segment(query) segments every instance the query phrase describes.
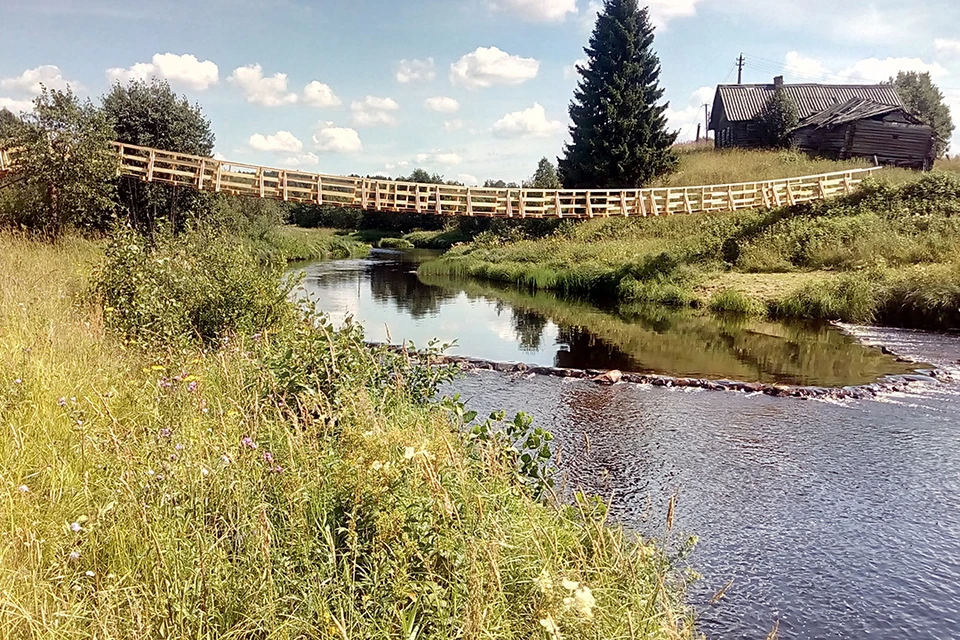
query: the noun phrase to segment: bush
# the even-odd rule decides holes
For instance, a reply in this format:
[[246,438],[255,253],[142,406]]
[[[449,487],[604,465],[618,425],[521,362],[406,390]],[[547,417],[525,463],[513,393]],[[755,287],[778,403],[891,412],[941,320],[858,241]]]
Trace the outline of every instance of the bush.
[[102,302],[106,326],[130,341],[145,345],[174,345],[197,341],[211,345],[236,333],[250,334],[270,328],[292,312],[287,297],[293,283],[283,281],[281,267],[261,264],[239,240],[210,231],[191,231],[178,236],[161,234],[151,242],[131,229],[118,229],[106,249],[106,258],[95,274],[90,293]]
[[751,299],[738,290],[729,288],[716,292],[711,298],[709,302],[709,308],[713,313],[724,314],[754,315],[761,311],[756,302]]
[[769,312],[773,317],[823,320],[838,320],[857,323],[869,323],[874,320],[881,293],[876,283],[877,278],[866,274],[858,273],[843,275],[827,282],[810,283],[778,300],[772,301],[769,306]]
[[405,238],[385,237],[379,240],[377,244],[378,248],[404,249],[405,250],[414,248],[414,244]]

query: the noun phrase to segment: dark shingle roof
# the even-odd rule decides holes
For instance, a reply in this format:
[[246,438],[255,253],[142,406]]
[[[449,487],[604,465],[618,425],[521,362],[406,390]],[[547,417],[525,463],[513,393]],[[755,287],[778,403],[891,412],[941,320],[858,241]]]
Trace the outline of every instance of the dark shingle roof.
[[[866,98],[854,97],[842,103],[830,107],[818,113],[812,115],[804,119],[799,123],[799,127],[813,126],[817,128],[831,127],[855,121],[883,115],[896,111],[903,111],[903,107],[892,105],[882,104]],[[920,122],[904,111],[904,115],[911,121]]]
[[[799,118],[802,120],[836,105],[841,104],[853,98],[863,98],[879,104],[904,107],[893,85],[886,84],[872,85],[784,84],[783,88],[797,105]],[[730,122],[748,121],[755,119],[761,112],[775,89],[774,84],[746,84],[744,85],[718,85],[715,97],[711,122],[711,129],[715,129],[722,111]]]

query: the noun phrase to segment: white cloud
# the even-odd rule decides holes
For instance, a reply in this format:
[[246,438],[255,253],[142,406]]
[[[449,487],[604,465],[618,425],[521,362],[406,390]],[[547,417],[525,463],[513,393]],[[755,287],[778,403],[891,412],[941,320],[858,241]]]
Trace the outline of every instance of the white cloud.
[[315,107],[324,108],[340,106],[342,102],[340,98],[336,96],[331,87],[318,81],[314,80],[305,86],[303,93],[303,100],[305,104]]
[[28,99],[20,100],[9,98],[0,97],[0,109],[7,109],[15,114],[19,114],[21,112],[26,112],[33,111],[33,101]]
[[444,128],[446,132],[454,132],[463,128],[466,124],[462,121],[464,120],[456,119],[455,120],[445,121],[444,124]]
[[397,119],[393,113],[400,108],[398,103],[390,97],[383,98],[368,95],[361,101],[354,101],[351,105],[353,124],[359,126],[373,126],[384,125],[391,126],[397,124]]
[[442,113],[454,113],[459,110],[460,106],[459,102],[452,98],[441,96],[427,98],[424,102],[425,108],[431,111]]
[[929,72],[932,78],[937,78],[948,74],[948,71],[937,62],[925,63],[919,58],[909,58],[903,57],[897,58],[889,57],[882,60],[875,58],[864,59],[841,71],[838,75],[851,81],[876,82],[885,81],[891,77],[896,76],[899,71],[908,71]]
[[112,83],[119,83],[124,84],[133,80],[145,81],[150,78],[157,78],[166,80],[174,85],[180,85],[196,90],[204,90],[219,81],[219,70],[217,65],[209,60],[202,61],[192,54],[184,54],[180,55],[167,52],[154,54],[150,63],[139,62],[128,68],[109,68],[106,73],[108,80]]
[[464,173],[457,176],[458,180],[463,183],[467,186],[475,186],[479,184],[478,179],[473,175]]
[[706,125],[705,121],[704,104],[712,105],[715,89],[708,86],[703,86],[692,93],[689,98],[685,107],[677,110],[672,106],[665,111],[668,123],[668,130],[679,130],[678,142],[693,141],[696,137],[697,125],[701,125],[701,136],[705,136],[706,132],[704,128]]
[[801,81],[807,81],[821,79],[828,72],[821,62],[813,58],[805,57],[795,51],[791,51],[786,54],[784,61],[786,75],[792,77],[796,77]]
[[526,20],[536,22],[559,22],[565,20],[568,14],[574,14],[578,12],[576,0],[491,0],[487,3],[492,10],[512,13]]
[[290,156],[284,159],[281,163],[285,166],[296,168],[302,167],[315,166],[319,163],[319,158],[316,154],[309,152]]
[[453,84],[471,89],[486,88],[499,84],[504,85],[517,85],[536,77],[540,64],[537,60],[508,54],[496,47],[478,47],[474,52],[465,55],[451,65],[450,79]]
[[213,158],[216,160],[223,161],[227,160],[226,156],[220,152],[216,152],[215,154],[214,152]]
[[77,86],[76,83],[68,83],[63,77],[60,68],[55,65],[42,65],[35,68],[26,70],[19,76],[0,79],[0,88],[16,92],[37,95],[41,93],[42,86],[51,89],[63,90],[70,84]]
[[398,82],[405,84],[416,82],[426,82],[434,80],[436,76],[434,58],[427,58],[426,60],[410,59],[412,60],[403,59],[398,62],[395,77]]
[[567,65],[563,67],[563,73],[564,79],[570,80],[579,78],[577,67],[586,67],[587,63],[587,59],[576,59],[572,65]]
[[288,131],[281,130],[271,135],[255,134],[250,137],[248,142],[249,146],[258,151],[283,152],[291,153],[300,151],[303,147],[303,143],[291,133]]
[[434,157],[434,161],[442,165],[456,165],[462,163],[462,158],[458,154],[450,152],[451,153],[437,153]]
[[934,40],[934,44],[936,51],[940,54],[949,56],[960,57],[960,40],[956,39],[948,39],[938,38]]
[[262,67],[258,64],[254,64],[236,68],[228,80],[245,92],[247,102],[264,106],[272,107],[297,103],[298,95],[287,91],[287,75],[283,73],[277,73],[270,77],[264,77]]
[[562,130],[563,125],[560,121],[548,120],[544,107],[538,103],[527,109],[507,114],[492,125],[492,132],[498,137],[548,137]]
[[352,128],[334,127],[332,122],[327,122],[314,134],[313,141],[317,150],[326,152],[344,154],[359,153],[362,149],[362,144],[358,132]]

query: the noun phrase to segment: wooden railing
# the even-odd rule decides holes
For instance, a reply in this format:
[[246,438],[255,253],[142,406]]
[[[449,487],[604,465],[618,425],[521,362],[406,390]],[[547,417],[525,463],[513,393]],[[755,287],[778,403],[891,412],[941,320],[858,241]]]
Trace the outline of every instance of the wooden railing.
[[[214,192],[375,211],[487,217],[579,218],[689,214],[780,206],[825,199],[850,192],[877,168],[856,169],[816,175],[755,182],[705,186],[594,190],[548,190],[532,188],[491,188],[428,184],[311,173],[221,160],[114,142],[119,157],[118,174],[138,177],[144,181],[169,184]],[[8,156],[2,162],[11,163]]]

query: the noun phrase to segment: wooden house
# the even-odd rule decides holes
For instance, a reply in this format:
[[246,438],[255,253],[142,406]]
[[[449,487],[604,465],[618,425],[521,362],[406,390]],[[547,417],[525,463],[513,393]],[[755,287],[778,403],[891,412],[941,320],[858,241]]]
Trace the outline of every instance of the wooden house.
[[924,124],[910,114],[901,106],[882,104],[866,98],[855,97],[805,118],[791,134],[791,142],[795,147],[821,156],[838,159],[857,157],[870,158],[881,164],[928,170],[932,168],[936,156],[935,133],[932,127]]
[[772,84],[719,85],[716,91],[709,128],[714,131],[715,145],[720,148],[735,147],[758,147],[764,145],[756,122],[778,87],[782,87],[795,104],[801,121],[842,104],[854,98],[860,98],[882,105],[900,107],[904,106],[894,87],[888,84],[867,85],[791,84],[784,84],[782,77],[777,77]]

